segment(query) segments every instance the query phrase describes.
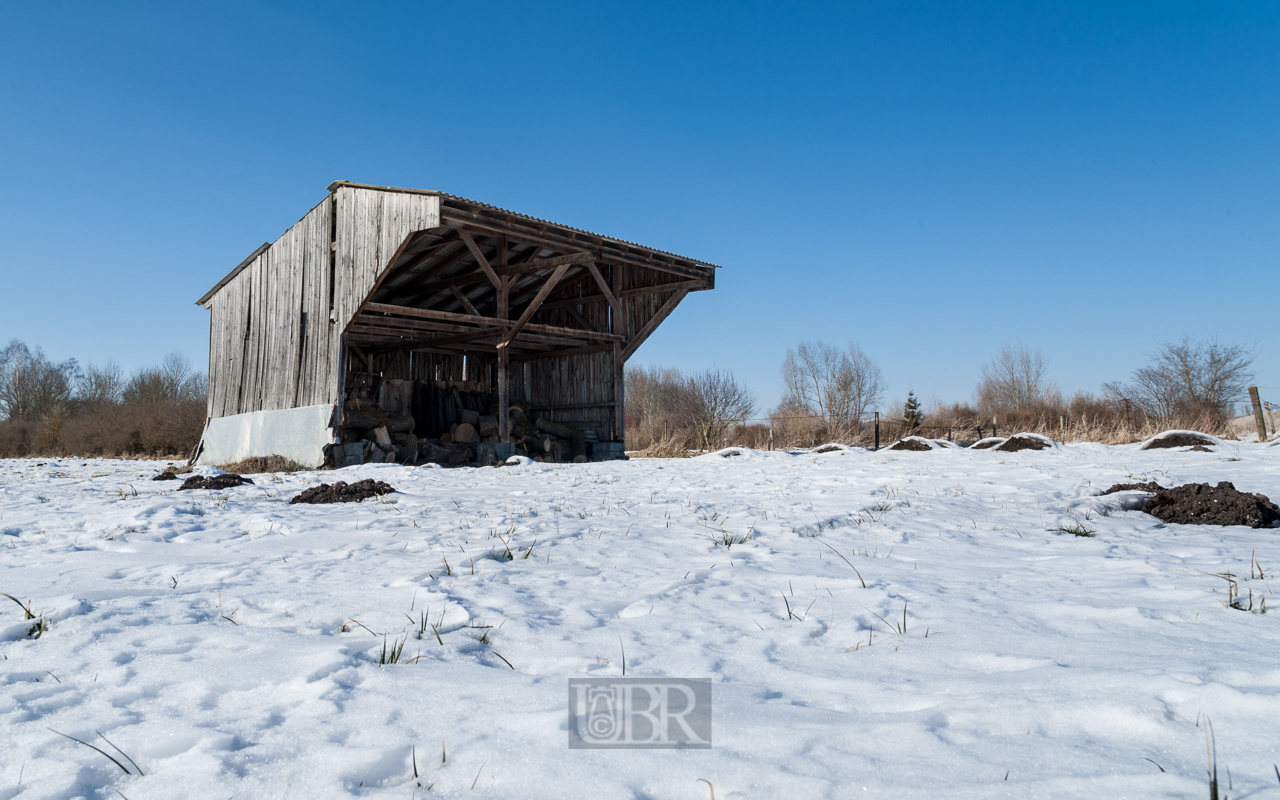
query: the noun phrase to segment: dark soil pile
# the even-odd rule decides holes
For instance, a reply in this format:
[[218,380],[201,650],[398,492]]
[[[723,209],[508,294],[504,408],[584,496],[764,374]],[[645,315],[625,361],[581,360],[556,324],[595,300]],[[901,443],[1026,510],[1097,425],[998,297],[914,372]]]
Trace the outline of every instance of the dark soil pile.
[[1167,523],[1210,525],[1242,525],[1254,528],[1269,527],[1280,520],[1280,509],[1264,495],[1240,492],[1229,482],[1223,481],[1212,487],[1208,483],[1190,484],[1160,490],[1146,504],[1143,510]]
[[1212,446],[1215,442],[1206,436],[1191,434],[1177,434],[1154,440],[1142,449],[1169,449],[1183,447],[1199,447],[1206,450],[1208,446]]
[[333,484],[324,484],[304,490],[301,494],[291,499],[290,504],[302,503],[319,504],[358,502],[371,497],[392,494],[395,490],[389,484],[371,479],[365,479],[352,484],[339,481]]
[[899,441],[887,448],[888,450],[901,451],[926,452],[933,449],[930,445],[917,439],[904,439]]
[[1204,452],[1213,452],[1210,448],[1202,445],[1195,445],[1189,449],[1189,451]]
[[1122,491],[1141,491],[1153,493],[1163,490],[1155,481],[1143,483],[1135,483],[1115,484],[1103,492],[1104,495]]
[[1016,435],[1009,438],[1001,444],[993,448],[995,451],[1006,452],[1014,452],[1028,450],[1041,450],[1050,449],[1052,445],[1041,439],[1029,436]]
[[171,471],[166,470],[157,475],[152,478],[153,481],[159,481],[176,480],[177,476]]
[[209,477],[199,476],[193,476],[185,480],[179,490],[186,490],[203,489],[218,490],[230,488],[246,484],[252,485],[254,483],[251,479],[243,477],[237,474],[228,473]]

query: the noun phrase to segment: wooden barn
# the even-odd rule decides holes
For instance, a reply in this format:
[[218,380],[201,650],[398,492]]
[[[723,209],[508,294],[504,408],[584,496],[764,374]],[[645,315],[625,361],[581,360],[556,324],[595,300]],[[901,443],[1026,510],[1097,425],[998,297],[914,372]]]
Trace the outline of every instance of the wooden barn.
[[584,441],[600,443],[593,454],[619,454],[624,435],[623,365],[688,293],[715,288],[715,265],[437,192],[339,182],[328,186],[329,194],[275,242],[262,245],[197,302],[211,311],[208,417],[199,463],[225,463],[249,456],[283,455],[316,467],[333,446],[359,438],[343,428],[344,411],[365,402],[382,407],[388,415],[411,418],[414,437],[447,441],[461,414],[497,413],[496,441],[509,443],[514,425],[511,412],[579,430]]

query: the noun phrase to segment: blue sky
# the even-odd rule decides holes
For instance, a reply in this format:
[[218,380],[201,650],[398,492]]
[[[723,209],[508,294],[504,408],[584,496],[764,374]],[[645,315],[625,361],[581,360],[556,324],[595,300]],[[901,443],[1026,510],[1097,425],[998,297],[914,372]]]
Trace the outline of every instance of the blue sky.
[[642,363],[731,368],[769,406],[780,394],[778,369],[787,348],[803,340],[855,341],[883,367],[891,397],[969,400],[983,365],[1007,342],[1043,348],[1054,378],[1068,393],[1126,377],[1161,340],[1189,335],[1257,346],[1258,382],[1280,401],[1280,349],[1275,315],[1280,234],[1280,5],[1273,3],[484,3],[239,3],[0,4],[0,341],[18,337],[56,357],[142,366],[178,349],[200,365],[207,360],[208,315],[193,301],[262,242],[273,240],[320,199],[333,179],[437,189],[721,264],[717,291],[692,295],[635,356]]

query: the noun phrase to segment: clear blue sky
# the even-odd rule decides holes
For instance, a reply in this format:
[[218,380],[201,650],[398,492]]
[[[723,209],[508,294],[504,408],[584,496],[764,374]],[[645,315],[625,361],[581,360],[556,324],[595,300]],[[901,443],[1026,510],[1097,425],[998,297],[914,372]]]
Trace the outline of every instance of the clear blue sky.
[[1276,318],[1280,161],[1280,3],[1251,3],[407,3],[5,3],[0,11],[0,341],[17,336],[57,357],[145,366],[173,349],[206,363],[208,315],[192,302],[263,241],[273,240],[321,198],[332,179],[437,189],[721,264],[717,291],[691,295],[636,356],[637,362],[733,369],[768,406],[780,397],[778,369],[787,348],[802,340],[856,341],[883,366],[891,397],[970,399],[982,365],[1006,342],[1042,347],[1054,377],[1067,392],[1126,377],[1162,339],[1188,335],[1258,346],[1258,379],[1280,401],[1280,324]]

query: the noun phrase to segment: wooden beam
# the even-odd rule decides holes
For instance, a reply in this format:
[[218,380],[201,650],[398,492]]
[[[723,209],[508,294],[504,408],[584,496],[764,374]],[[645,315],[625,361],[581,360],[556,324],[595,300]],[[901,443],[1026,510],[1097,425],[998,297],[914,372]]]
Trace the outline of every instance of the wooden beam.
[[502,280],[495,272],[469,232],[459,229],[458,234],[492,284],[501,292],[504,288],[504,284]]
[[[515,323],[503,319],[408,307],[374,303],[370,303],[365,310],[370,313],[398,314],[403,316],[447,322],[473,324],[487,327],[492,325],[509,326]],[[583,331],[576,329],[532,323],[527,323],[524,327],[526,331],[558,335],[574,338],[588,338],[612,341],[625,341],[625,337],[617,334],[593,331]],[[381,320],[376,317],[370,317],[368,321]]]
[[621,304],[608,285],[596,264],[592,262],[586,264],[587,269],[599,287],[613,311],[614,316],[620,320],[625,318],[624,312]]
[[493,324],[509,324],[504,320],[500,320],[485,316],[464,314],[403,306],[377,303],[368,303],[365,309],[367,312],[393,314],[448,322],[467,323],[485,326]]
[[[570,314],[573,318],[581,324],[585,330],[595,330],[591,324],[581,313],[571,306],[565,308],[566,313]],[[542,307],[543,311],[547,309],[547,305],[545,302]]]
[[[390,318],[377,318],[377,321],[363,321],[352,327],[351,331],[367,337],[390,338],[412,338],[424,341],[439,341],[437,334],[459,334],[455,338],[462,342],[469,338],[484,339],[489,329],[430,322],[420,325],[397,325],[384,323],[410,322],[406,320],[394,320]],[[572,329],[562,329],[568,331],[573,331],[574,335],[549,334],[531,332],[526,328],[517,340],[517,344],[534,343],[555,346],[568,346],[579,345],[591,340],[589,333]],[[504,333],[504,329],[497,328],[498,334]],[[437,338],[427,338],[427,334]]]
[[675,308],[687,294],[687,290],[681,289],[670,297],[623,348],[620,355],[621,360],[624,364]]
[[625,253],[616,245],[600,237],[573,239],[562,235],[509,223],[505,223],[477,213],[469,213],[456,208],[442,207],[442,224],[460,230],[471,229],[488,234],[505,233],[513,240],[534,244],[540,244],[548,249],[577,252],[599,249],[601,254],[596,260],[608,263],[622,263],[659,270],[691,279],[705,278],[712,268],[698,266],[695,262],[675,263],[675,258],[670,256],[660,256],[652,251],[644,251],[652,254],[647,256],[629,249]]
[[[510,441],[509,406],[510,402],[509,381],[510,351],[509,346],[529,315],[523,315],[517,323],[497,345],[498,351],[497,373],[499,441],[506,444]],[[516,278],[503,276],[497,299],[497,311],[500,318],[506,319],[509,315],[509,291]],[[509,260],[508,241],[506,236],[498,236],[497,240],[499,267],[507,268]]]
[[572,356],[605,352],[613,350],[613,343],[567,349],[555,350],[540,353],[518,354],[512,354],[512,361],[523,361]]
[[[660,294],[681,289],[685,289],[690,292],[707,290],[711,288],[706,281],[700,279],[695,281],[683,281],[638,288],[623,290],[616,295],[619,299],[623,299],[652,294]],[[591,305],[608,303],[608,298],[602,294],[593,294],[574,298],[570,298],[548,301],[544,302],[542,309],[549,309],[569,307],[581,305]]]
[[570,265],[564,264],[557,268],[553,274],[544,284],[499,345],[499,349],[507,347],[527,324],[533,315],[539,308],[546,297],[555,287],[563,277]]
[[513,275],[540,271],[566,265],[589,263],[594,260],[597,254],[592,252],[581,252],[564,255],[531,260],[507,267],[498,268],[494,271],[500,275]]
[[[509,278],[513,278],[535,272],[551,269],[565,263],[572,264],[588,263],[591,259],[591,254],[572,254],[568,256],[540,259],[515,265],[505,268],[495,268],[495,274]],[[412,295],[406,295],[403,299],[408,301],[456,286],[460,287],[493,282],[482,272],[469,272],[453,276],[414,286]]]
[[450,285],[449,289],[462,306],[467,313],[474,316],[480,316],[479,312],[475,308],[467,297],[454,285]]
[[625,401],[624,360],[621,354],[621,346],[615,342],[612,349],[612,389],[611,394],[614,400],[613,419],[613,441],[620,442],[625,442]]
[[[460,238],[455,238],[446,243],[460,245],[457,251],[441,258],[439,262],[427,269],[419,273],[414,273],[412,279],[400,284],[388,288],[401,293],[403,299],[414,298],[422,291],[422,287],[430,283],[433,277],[464,260],[470,253],[469,249],[462,243]],[[456,237],[456,231],[450,230]]]

